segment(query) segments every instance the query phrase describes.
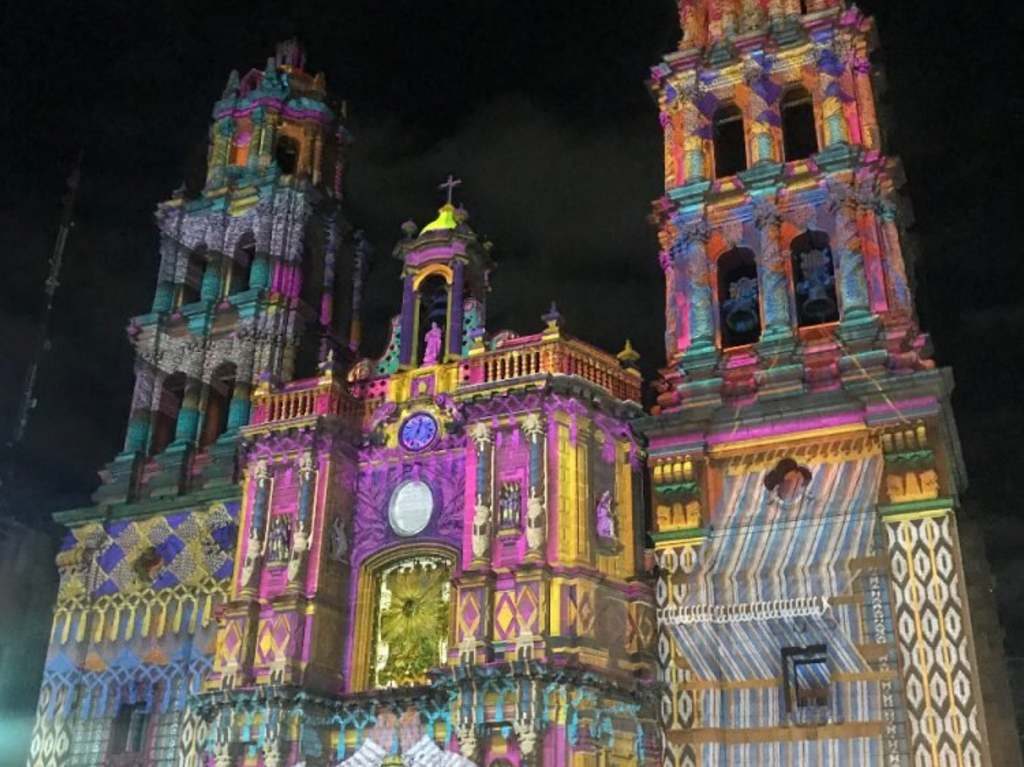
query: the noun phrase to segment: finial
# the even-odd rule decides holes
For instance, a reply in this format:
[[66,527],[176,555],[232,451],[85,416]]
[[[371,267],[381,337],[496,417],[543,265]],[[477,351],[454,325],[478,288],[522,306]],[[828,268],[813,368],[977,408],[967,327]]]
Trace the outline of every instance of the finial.
[[630,369],[635,368],[640,356],[632,346],[630,339],[626,338],[624,347],[616,356],[623,368]]
[[453,191],[455,187],[462,184],[462,180],[454,178],[454,176],[449,173],[445,182],[441,183],[438,187],[438,189],[444,189],[447,193],[446,205],[452,205],[453,199]]
[[233,69],[229,76],[224,90],[222,96],[225,99],[230,98],[237,95],[240,87],[240,78],[237,69]]
[[563,317],[558,310],[555,302],[553,300],[548,311],[540,318],[548,324],[543,333],[544,336],[552,336],[557,337],[560,333],[560,324]]
[[418,228],[414,221],[408,220],[401,225],[401,231],[407,239],[412,239],[416,235]]
[[328,381],[333,379],[337,371],[337,365],[335,359],[335,353],[333,348],[330,348],[325,359],[319,363],[318,368],[320,372],[321,379]]

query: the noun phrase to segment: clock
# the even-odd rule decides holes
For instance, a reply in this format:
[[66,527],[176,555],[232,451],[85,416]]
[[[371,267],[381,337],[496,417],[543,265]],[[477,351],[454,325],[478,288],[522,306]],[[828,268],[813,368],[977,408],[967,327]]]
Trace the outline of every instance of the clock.
[[397,535],[407,537],[416,535],[425,529],[431,518],[434,505],[433,493],[427,484],[419,480],[408,480],[398,485],[393,492],[388,507],[389,524]]
[[436,438],[438,433],[438,423],[429,413],[421,412],[413,414],[407,418],[401,426],[399,432],[399,441],[402,447],[410,451],[420,451],[430,446]]

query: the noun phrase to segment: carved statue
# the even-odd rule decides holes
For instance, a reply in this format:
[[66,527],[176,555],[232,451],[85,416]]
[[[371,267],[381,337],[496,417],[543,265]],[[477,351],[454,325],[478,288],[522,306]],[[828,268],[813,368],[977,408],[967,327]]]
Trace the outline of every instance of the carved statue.
[[268,539],[268,559],[272,562],[283,562],[287,560],[290,552],[291,525],[287,516],[279,515],[273,521]]
[[527,518],[526,529],[527,547],[530,552],[539,552],[545,541],[545,511],[543,499],[537,496],[533,495],[527,499]]
[[612,495],[610,490],[605,490],[600,495],[595,508],[596,524],[597,537],[608,540],[614,540],[616,537],[616,528],[613,509],[613,502]]
[[490,523],[491,511],[490,507],[482,502],[482,497],[478,497],[478,502],[474,510],[472,537],[472,546],[474,557],[479,560],[485,558],[489,550],[490,540]]
[[250,528],[246,549],[246,553],[243,562],[241,576],[241,583],[244,587],[250,585],[257,570],[260,559],[260,552],[261,542],[257,528],[254,526]]
[[336,516],[331,523],[330,536],[328,555],[331,560],[340,563],[345,561],[348,550],[348,544],[344,521],[341,516]]
[[425,335],[425,351],[423,361],[424,365],[436,364],[439,360],[442,342],[442,331],[436,322],[432,322],[431,327]]

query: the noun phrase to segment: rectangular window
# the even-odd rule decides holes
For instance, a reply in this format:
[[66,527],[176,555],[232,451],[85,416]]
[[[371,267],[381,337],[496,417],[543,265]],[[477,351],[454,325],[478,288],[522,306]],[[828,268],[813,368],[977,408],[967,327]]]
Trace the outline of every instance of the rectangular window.
[[830,704],[831,675],[828,662],[826,645],[816,645],[807,647],[791,647],[782,649],[782,657],[785,712],[802,722],[810,723],[826,719]]

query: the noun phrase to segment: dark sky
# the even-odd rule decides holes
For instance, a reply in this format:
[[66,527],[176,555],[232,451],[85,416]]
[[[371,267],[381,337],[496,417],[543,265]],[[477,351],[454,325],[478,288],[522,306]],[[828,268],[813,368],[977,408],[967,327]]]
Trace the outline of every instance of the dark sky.
[[[325,71],[331,92],[348,102],[355,142],[349,181],[350,216],[376,247],[368,300],[369,352],[376,353],[398,300],[398,265],[389,256],[403,220],[428,221],[439,201],[436,185],[450,170],[465,179],[458,195],[472,214],[472,224],[497,244],[490,327],[534,331],[548,302],[556,297],[571,332],[616,352],[628,335],[643,355],[648,376],[662,361],[662,287],[648,205],[661,191],[661,145],[656,110],[644,86],[647,69],[679,41],[673,0],[468,0],[445,2],[398,0],[224,4],[160,0],[132,3],[7,1],[1,21],[0,83],[6,104],[0,112],[0,425],[8,429],[38,312],[64,178],[75,151],[85,149],[80,205],[56,306],[52,350],[40,374],[39,402],[21,458],[19,516],[42,521],[54,510],[84,503],[96,483],[95,471],[120,448],[130,398],[131,362],[123,333],[128,317],[149,309],[158,258],[152,212],[204,153],[209,114],[230,70],[262,66],[277,41],[296,34],[307,44],[309,69]],[[862,5],[879,20],[893,146],[905,160],[923,254],[917,268],[919,310],[941,363],[954,366],[958,382],[955,402],[971,480],[969,507],[983,519],[1012,645],[1024,651],[1024,616],[1012,608],[1024,598],[1024,534],[1015,482],[1021,476],[1023,304],[1022,225],[1015,173],[1024,154],[1024,93],[1010,77],[1022,37],[1023,5],[1015,3],[872,1]]]

